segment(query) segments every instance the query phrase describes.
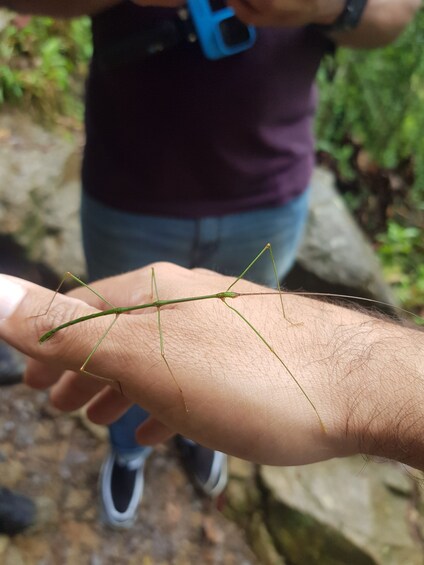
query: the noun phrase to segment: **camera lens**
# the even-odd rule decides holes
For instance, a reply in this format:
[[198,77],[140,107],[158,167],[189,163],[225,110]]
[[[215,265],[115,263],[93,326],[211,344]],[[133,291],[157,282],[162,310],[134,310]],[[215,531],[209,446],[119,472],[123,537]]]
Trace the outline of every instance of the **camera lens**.
[[247,26],[234,16],[221,21],[219,25],[222,37],[225,43],[229,47],[233,47],[238,45],[244,43],[249,40],[250,36],[249,30]]

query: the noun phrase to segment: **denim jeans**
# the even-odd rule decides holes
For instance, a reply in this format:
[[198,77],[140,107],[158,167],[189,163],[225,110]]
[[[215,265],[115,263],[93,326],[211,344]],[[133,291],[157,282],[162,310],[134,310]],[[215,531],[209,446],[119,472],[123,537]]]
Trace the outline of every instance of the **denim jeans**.
[[[293,264],[307,218],[309,190],[281,207],[263,209],[216,217],[206,217],[199,219],[149,216],[127,213],[107,207],[83,194],[81,210],[84,249],[90,281],[133,270],[156,261],[169,261],[187,268],[202,267],[235,277],[239,275],[268,242],[272,244],[279,280],[283,279]],[[135,430],[148,416],[147,412],[136,405],[109,427],[112,447],[121,454],[135,454],[144,448],[135,441]],[[276,287],[274,271],[270,258],[265,254],[246,275],[246,279],[271,287]]]

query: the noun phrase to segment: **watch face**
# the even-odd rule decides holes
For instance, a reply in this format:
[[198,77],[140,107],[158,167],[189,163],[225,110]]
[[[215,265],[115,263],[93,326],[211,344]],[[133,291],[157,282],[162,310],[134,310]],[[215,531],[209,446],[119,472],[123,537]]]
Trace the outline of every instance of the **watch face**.
[[345,9],[336,23],[339,29],[353,29],[359,25],[363,12],[367,3],[367,0],[347,0],[346,2]]
[[250,33],[248,27],[236,17],[232,15],[232,17],[222,20],[219,24],[220,31],[224,42],[228,47],[233,47],[242,44],[246,43],[250,38]]

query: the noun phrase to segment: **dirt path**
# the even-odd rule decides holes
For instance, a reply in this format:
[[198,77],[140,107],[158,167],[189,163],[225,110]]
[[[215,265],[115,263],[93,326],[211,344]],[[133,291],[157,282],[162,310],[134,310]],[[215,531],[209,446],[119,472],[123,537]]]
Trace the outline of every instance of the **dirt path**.
[[35,530],[11,539],[0,536],[0,563],[8,565],[93,565],[132,564],[136,565],[189,564],[249,565],[257,564],[240,531],[219,512],[210,502],[199,497],[181,469],[177,454],[172,446],[162,447],[149,460],[146,472],[146,489],[137,524],[132,530],[121,532],[112,531],[100,523],[97,505],[97,484],[98,471],[107,448],[103,430],[89,429],[80,415],[63,415],[49,407],[45,393],[31,391],[22,385],[0,389],[1,401],[0,424],[0,484],[16,489],[35,498],[39,506],[39,522]]

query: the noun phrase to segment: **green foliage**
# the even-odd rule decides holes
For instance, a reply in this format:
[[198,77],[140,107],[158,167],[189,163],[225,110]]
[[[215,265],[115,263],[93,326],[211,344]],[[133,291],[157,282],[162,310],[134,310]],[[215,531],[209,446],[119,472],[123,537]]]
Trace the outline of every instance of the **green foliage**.
[[35,111],[45,119],[50,119],[58,113],[68,115],[82,117],[81,87],[91,53],[91,46],[89,20],[85,18],[69,21],[56,21],[50,18],[33,17],[25,27],[18,27],[13,20],[0,32],[0,104],[18,104],[28,110]]
[[404,226],[391,219],[388,224],[387,232],[378,236],[379,245],[379,254],[383,264],[387,280],[393,285],[401,302],[407,308],[424,307],[424,241],[422,229],[418,227]]
[[415,177],[413,196],[416,203],[422,203],[424,195],[424,106],[424,11],[420,11],[413,23],[395,43],[385,48],[367,51],[340,49],[334,58],[328,58],[320,69],[319,80],[321,97],[317,121],[318,148],[330,153],[337,159],[342,175],[350,179],[354,176],[350,161],[352,150],[347,141],[353,141],[364,148],[380,167],[394,170],[404,160],[413,157]]
[[[406,169],[409,174],[403,178],[406,186],[411,185],[402,201],[396,197],[396,191],[392,192],[393,202],[387,209],[387,232],[377,235],[377,250],[382,260],[388,280],[392,283],[402,303],[408,308],[422,311],[424,303],[424,238],[422,225],[424,207],[424,12],[422,9],[413,23],[395,43],[383,49],[364,51],[339,49],[334,57],[330,57],[324,61],[319,73],[320,103],[316,124],[318,149],[329,154],[336,163],[339,177],[355,188],[355,192],[347,193],[346,200],[354,211],[368,205],[366,200],[375,202],[378,197],[378,188],[370,198],[371,187],[366,185],[368,175],[358,174],[358,163],[355,159],[355,151],[359,148],[365,152],[374,168],[374,178],[379,168],[388,178],[390,171],[401,176]],[[372,224],[373,214],[372,208],[367,220]],[[372,232],[372,225],[364,227]]]

